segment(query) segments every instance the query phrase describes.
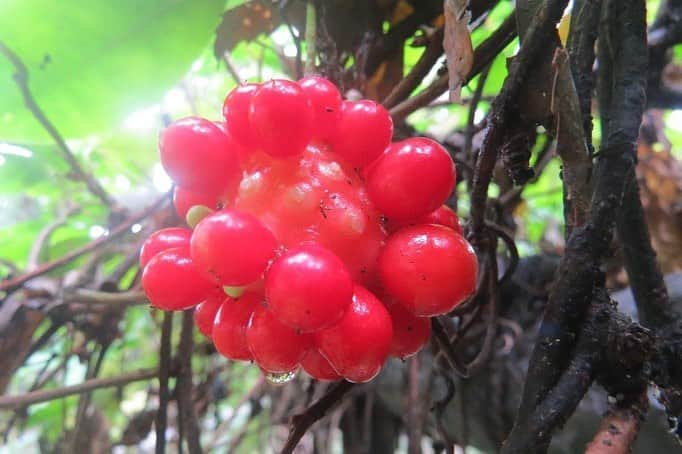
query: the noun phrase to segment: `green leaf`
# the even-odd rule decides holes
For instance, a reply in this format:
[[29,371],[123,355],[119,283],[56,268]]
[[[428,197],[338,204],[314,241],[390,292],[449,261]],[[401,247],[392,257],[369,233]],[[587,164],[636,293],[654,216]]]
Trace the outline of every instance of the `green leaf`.
[[29,144],[12,149],[5,153],[3,149],[0,149],[0,180],[2,184],[0,188],[0,195],[37,195],[48,194],[54,190],[54,180],[63,179],[68,167],[57,150],[56,146]]
[[[97,131],[107,131],[121,121],[126,114],[157,101],[163,93],[183,76],[210,41],[225,4],[225,0],[206,0],[199,3],[186,0],[166,0],[99,2],[80,0],[57,2],[50,0],[6,0],[0,3],[0,40],[23,60],[29,72],[29,86],[38,104],[65,137],[80,137]],[[19,89],[13,78],[14,69],[8,59],[0,57],[0,138],[18,141],[45,141],[46,134],[25,106]]]

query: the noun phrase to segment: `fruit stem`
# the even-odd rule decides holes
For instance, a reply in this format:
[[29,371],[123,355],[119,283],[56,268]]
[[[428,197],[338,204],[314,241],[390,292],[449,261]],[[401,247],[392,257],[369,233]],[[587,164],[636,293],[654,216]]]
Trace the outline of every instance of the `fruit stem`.
[[306,57],[304,73],[306,75],[311,75],[315,73],[316,45],[316,11],[314,3],[314,0],[308,0],[306,8],[306,28],[305,32],[306,50]]

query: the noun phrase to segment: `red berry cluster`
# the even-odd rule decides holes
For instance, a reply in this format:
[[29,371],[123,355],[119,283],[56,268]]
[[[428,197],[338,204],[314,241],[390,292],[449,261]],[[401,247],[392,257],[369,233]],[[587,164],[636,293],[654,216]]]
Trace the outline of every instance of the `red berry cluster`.
[[154,233],[143,246],[140,259],[143,271],[142,284],[153,306],[166,310],[181,310],[196,306],[195,317],[198,328],[212,339],[218,351],[229,359],[255,361],[263,371],[283,375],[300,367],[317,379],[365,382],[376,376],[389,354],[403,359],[418,352],[430,337],[430,317],[448,312],[475,292],[477,261],[471,246],[462,238],[456,213],[443,205],[455,185],[455,168],[449,154],[437,142],[421,137],[391,143],[393,125],[387,110],[372,101],[343,101],[335,85],[320,77],[308,77],[296,82],[282,80],[242,85],[228,95],[223,106],[224,123],[198,118],[184,118],[170,125],[160,136],[161,163],[177,185],[173,199],[177,210],[193,229],[169,228]]

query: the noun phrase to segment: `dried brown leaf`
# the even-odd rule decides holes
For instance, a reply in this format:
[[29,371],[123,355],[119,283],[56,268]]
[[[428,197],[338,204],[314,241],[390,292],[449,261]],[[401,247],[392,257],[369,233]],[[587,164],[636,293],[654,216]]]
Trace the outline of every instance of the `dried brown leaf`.
[[[240,42],[252,41],[262,34],[268,34],[281,24],[284,18],[283,13],[278,10],[280,3],[273,0],[249,0],[243,4],[225,11],[221,21],[216,30],[214,45],[214,55],[221,60],[226,51],[230,51]],[[305,6],[305,2],[296,2],[285,9],[286,19],[299,30],[303,29]]]
[[445,21],[443,45],[447,59],[449,79],[450,100],[453,102],[458,102],[460,98],[460,93],[462,85],[473,64],[473,50],[470,33],[468,26],[471,14],[468,8],[468,0],[444,0],[444,15]]
[[640,140],[638,147],[638,158],[637,175],[640,186],[640,194],[645,211],[646,218],[650,231],[652,242],[662,269],[666,273],[682,270],[682,258],[679,253],[682,248],[682,165],[670,151],[664,149],[656,151],[654,146]]

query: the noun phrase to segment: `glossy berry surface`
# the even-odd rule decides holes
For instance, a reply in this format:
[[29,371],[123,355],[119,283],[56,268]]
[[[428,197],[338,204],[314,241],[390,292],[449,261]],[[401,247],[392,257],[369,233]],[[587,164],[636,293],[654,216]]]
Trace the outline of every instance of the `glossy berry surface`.
[[385,305],[391,317],[393,330],[393,336],[390,347],[389,355],[402,359],[412,356],[421,350],[430,338],[431,332],[431,319],[427,317],[417,317],[401,305],[397,303],[394,303]]
[[435,210],[444,203],[454,188],[455,180],[455,166],[448,152],[436,142],[425,138],[411,138],[392,144],[380,158],[373,165],[367,176],[367,189],[370,198],[375,205],[389,220],[404,221],[414,220]]
[[246,293],[238,298],[226,298],[220,307],[215,317],[212,332],[212,338],[215,346],[219,353],[229,359],[236,360],[251,360],[252,356],[247,344],[246,335],[246,330],[250,319],[256,308],[260,306],[261,302],[261,298],[258,294],[252,293]]
[[321,141],[326,142],[333,138],[341,115],[342,98],[336,86],[328,80],[318,76],[308,76],[299,80],[298,83],[310,102],[312,108],[314,129],[313,134],[313,138]]
[[393,123],[387,110],[381,105],[369,100],[345,101],[342,105],[342,112],[332,144],[333,150],[352,166],[360,168],[369,164],[379,156],[390,143],[393,132]]
[[446,205],[443,205],[430,213],[424,216],[417,221],[416,224],[433,224],[442,225],[451,228],[456,232],[461,235],[463,232],[457,215],[451,208]]
[[256,140],[250,122],[250,114],[251,102],[255,93],[259,89],[259,84],[243,84],[234,89],[230,93],[225,99],[222,110],[227,130],[236,141],[246,149],[252,148],[256,146]]
[[472,248],[466,240],[449,228],[437,225],[419,225],[402,229],[390,236],[379,258],[379,272],[383,288],[409,311],[418,316],[434,316],[447,313],[475,292],[478,267],[477,258]]
[[392,144],[393,120],[384,107],[370,100],[345,101],[333,83],[319,76],[307,76],[297,82],[276,79],[260,84],[240,84],[223,101],[223,119],[216,121],[192,117],[173,122],[159,137],[162,166],[175,182],[174,205],[190,229],[171,228],[152,234],[141,251],[142,285],[153,305],[171,311],[197,306],[193,315],[200,331],[210,337],[219,352],[228,359],[254,361],[271,383],[282,383],[292,378],[300,367],[315,379],[367,382],[378,374],[389,355],[402,359],[417,353],[430,340],[431,316],[447,313],[475,292],[478,265],[473,250],[462,237],[456,212],[444,205],[456,182],[455,167],[447,151],[435,141],[417,136]]
[[139,260],[140,266],[143,269],[149,261],[157,254],[168,249],[179,248],[185,248],[189,247],[192,231],[186,228],[174,227],[170,227],[155,232],[146,239],[141,248]]
[[234,286],[240,286],[248,284],[260,278],[270,261],[274,256],[277,243],[272,233],[253,215],[233,209],[225,209],[205,217],[196,227],[191,238],[191,251],[192,257],[200,267],[209,273],[216,276],[223,285]]
[[216,285],[205,277],[195,265],[189,256],[189,250],[185,248],[175,248],[158,253],[146,264],[142,276],[142,286],[152,306],[165,310],[183,310],[197,305],[216,289]]
[[309,100],[299,85],[294,82],[283,80],[272,80],[261,85],[252,97],[250,111],[250,123],[258,148],[271,156],[282,158],[300,154],[311,140],[313,133],[313,111]]
[[257,306],[246,330],[246,338],[249,349],[255,361],[263,370],[273,373],[283,373],[295,370],[304,355],[311,346],[310,335],[300,334],[295,330],[284,324],[275,317],[270,310],[263,306]]
[[207,337],[211,338],[215,318],[218,311],[223,303],[227,298],[222,291],[218,290],[196,306],[193,314],[195,323],[199,331]]
[[166,172],[178,185],[193,191],[208,193],[219,193],[230,186],[235,184],[239,176],[238,151],[239,145],[221,129],[211,121],[196,117],[188,117],[174,122],[161,133],[159,141],[159,147],[161,162]]
[[315,340],[320,352],[329,362],[337,373],[352,382],[367,382],[376,376],[379,372],[388,355],[393,335],[391,318],[385,307],[373,294],[363,287],[357,285],[354,290],[353,300],[350,308],[336,325],[315,334]]
[[271,311],[284,323],[302,332],[312,332],[331,326],[339,320],[350,305],[353,293],[353,281],[343,262],[327,249],[313,243],[308,243],[289,250],[272,265],[266,276],[266,298]]
[[405,227],[426,224],[432,224],[441,225],[452,229],[459,234],[462,235],[463,231],[459,223],[459,219],[456,213],[446,205],[443,205],[434,211],[415,220],[405,221],[398,221],[387,219],[386,228],[389,233],[393,233],[400,229]]
[[263,154],[254,156],[252,167],[246,171],[233,207],[257,216],[285,247],[296,247],[302,242],[313,241],[330,250],[344,262],[354,280],[363,284],[374,271],[379,252],[386,235],[380,221],[380,214],[369,201],[361,178],[350,168],[339,163],[334,153],[315,146],[309,146],[301,155],[293,159],[272,159]]
[[331,380],[338,380],[342,378],[334,369],[327,360],[316,348],[311,348],[304,356],[300,363],[301,366],[306,373],[312,377],[318,380],[330,381]]

